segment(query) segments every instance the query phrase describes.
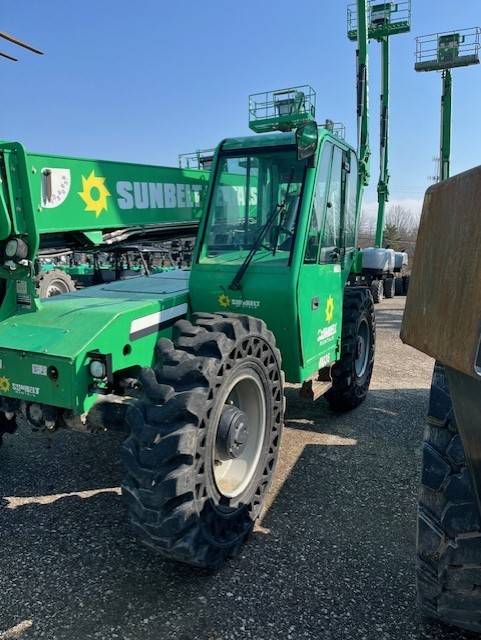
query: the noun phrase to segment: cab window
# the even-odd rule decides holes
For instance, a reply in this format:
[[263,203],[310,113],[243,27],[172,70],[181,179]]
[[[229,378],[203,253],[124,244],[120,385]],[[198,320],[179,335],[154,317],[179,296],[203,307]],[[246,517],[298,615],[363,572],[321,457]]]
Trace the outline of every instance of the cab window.
[[342,215],[343,201],[343,152],[339,147],[335,147],[333,156],[331,176],[327,200],[326,213],[319,260],[322,264],[337,261],[336,253],[340,250],[343,243],[341,236]]
[[316,191],[312,210],[307,242],[305,257],[305,263],[315,263],[317,262],[327,200],[327,190],[329,179],[329,173],[333,149],[333,144],[326,143],[322,152],[316,186]]
[[349,159],[350,171],[347,176],[344,224],[345,230],[344,243],[346,248],[354,248],[356,243],[357,201],[358,177],[358,164],[356,156],[354,152],[350,152]]

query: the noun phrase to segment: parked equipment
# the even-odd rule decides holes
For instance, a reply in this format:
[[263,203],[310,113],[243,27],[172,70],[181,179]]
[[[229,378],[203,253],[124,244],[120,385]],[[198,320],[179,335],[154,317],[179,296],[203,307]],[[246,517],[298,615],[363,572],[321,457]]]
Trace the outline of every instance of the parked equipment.
[[418,599],[422,611],[426,616],[481,633],[481,463],[481,333],[480,258],[481,228],[479,205],[481,198],[481,167],[472,170],[439,183],[428,190],[425,198],[401,336],[404,342],[436,358],[423,451],[422,481],[418,517],[417,553]]
[[[386,204],[389,200],[389,156],[388,152],[389,132],[389,95],[390,73],[390,38],[394,35],[408,33],[411,28],[411,0],[404,0],[400,2],[388,2],[380,3],[376,0],[369,0],[368,7],[369,23],[368,36],[380,43],[382,55],[382,68],[380,108],[380,167],[378,183],[378,209],[375,240],[375,247],[364,249],[362,253],[364,278],[372,292],[374,303],[379,303],[385,298],[391,298],[404,290],[406,280],[401,280],[401,270],[395,269],[395,259],[393,250],[383,248],[383,240],[385,224],[385,212]],[[355,5],[349,5],[348,10],[348,38],[355,41],[357,34],[357,14]],[[397,278],[401,281],[396,283]]]
[[[47,209],[34,213],[42,197],[37,175],[45,167],[69,168],[64,158],[54,165],[29,158],[18,145],[4,147],[3,158],[16,157],[21,190],[7,162],[4,171],[12,180],[4,183],[3,265],[0,269],[5,295],[0,311],[0,389],[3,431],[12,430],[18,418],[50,431],[62,426],[88,430],[112,428],[130,432],[121,451],[127,474],[123,489],[132,522],[142,540],[165,556],[200,567],[215,567],[238,551],[260,513],[276,465],[284,417],[284,380],[303,384],[302,395],[312,400],[323,394],[334,410],[350,410],[364,401],[369,387],[374,359],[375,328],[372,297],[366,286],[345,286],[360,277],[357,232],[362,192],[369,179],[367,18],[365,0],[358,0],[358,153],[326,127],[318,127],[315,120],[315,92],[306,86],[250,96],[250,127],[259,135],[224,139],[216,149],[191,271],[179,270],[105,284],[38,301],[32,277],[32,265],[42,228],[54,222]],[[123,230],[117,235],[130,236],[134,224],[140,236],[159,220],[151,202],[167,197],[147,168],[129,167],[133,176],[121,178],[104,163],[84,170],[85,185],[70,189],[71,197],[83,200],[90,223],[100,235],[106,221]],[[184,173],[187,185],[167,191],[177,198],[176,223],[189,223],[187,212],[193,178]],[[65,234],[71,225],[57,209],[55,233]],[[63,198],[64,171],[58,171],[59,186],[46,191]],[[19,234],[28,226],[28,238]]]
[[416,38],[416,57],[415,70],[419,72],[441,72],[442,76],[441,123],[440,162],[439,181],[446,180],[450,175],[452,103],[452,69],[480,64],[479,55],[481,29],[477,27],[456,32],[437,33]]

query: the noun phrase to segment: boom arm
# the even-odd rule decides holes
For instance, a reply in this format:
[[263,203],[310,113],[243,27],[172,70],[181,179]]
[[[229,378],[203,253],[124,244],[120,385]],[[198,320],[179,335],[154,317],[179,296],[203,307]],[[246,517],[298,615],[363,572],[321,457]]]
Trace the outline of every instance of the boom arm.
[[369,121],[368,67],[368,31],[367,8],[366,0],[357,0],[358,23],[357,34],[358,47],[357,52],[357,105],[358,127],[358,154],[360,166],[360,184],[366,187],[369,183],[370,170]]
[[389,177],[388,164],[389,118],[389,73],[390,51],[389,37],[385,36],[381,41],[382,51],[382,85],[380,119],[380,172],[378,184],[378,211],[375,244],[376,247],[382,247],[384,230],[385,214],[385,206],[389,199]]
[[452,74],[450,69],[446,69],[443,73],[443,91],[441,105],[441,137],[440,160],[440,181],[447,180],[450,176],[451,135],[452,105]]

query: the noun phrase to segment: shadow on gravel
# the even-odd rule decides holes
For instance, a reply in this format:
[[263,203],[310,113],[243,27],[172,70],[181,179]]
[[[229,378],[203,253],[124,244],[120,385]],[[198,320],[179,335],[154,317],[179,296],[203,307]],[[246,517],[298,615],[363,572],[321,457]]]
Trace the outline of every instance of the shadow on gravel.
[[[280,461],[275,500],[263,520],[264,533],[256,533],[242,555],[215,575],[168,563],[140,546],[130,534],[121,497],[114,493],[102,493],[89,498],[65,497],[49,504],[27,504],[13,509],[0,506],[0,632],[27,620],[33,620],[21,639],[78,640],[119,638],[126,640],[221,640],[251,638],[255,640],[341,640],[412,639],[462,640],[470,636],[432,626],[422,627],[415,615],[414,568],[415,506],[418,480],[418,462],[415,453],[420,447],[426,390],[386,391],[373,391],[362,408],[347,415],[332,414],[322,401],[309,406],[297,400],[292,390],[282,459],[290,457],[291,447],[304,431],[330,434],[355,442],[355,446],[303,445],[290,460]],[[30,435],[0,453],[2,497],[29,496],[117,486],[123,474],[117,457],[121,436],[107,435],[92,437],[64,432],[50,449],[34,449]]]
[[401,328],[402,319],[402,315],[404,311],[404,297],[402,303],[396,306],[391,305],[389,308],[383,308],[383,303],[375,305],[375,309],[376,327],[379,329],[393,331],[398,334]]

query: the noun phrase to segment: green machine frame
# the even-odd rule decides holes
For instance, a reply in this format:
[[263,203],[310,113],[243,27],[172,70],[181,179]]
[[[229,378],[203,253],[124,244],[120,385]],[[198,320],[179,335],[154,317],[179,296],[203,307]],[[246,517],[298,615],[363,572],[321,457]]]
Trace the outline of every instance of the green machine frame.
[[453,88],[452,69],[479,64],[479,54],[481,29],[476,27],[455,32],[436,33],[416,38],[416,56],[415,71],[420,72],[427,72],[436,71],[442,73],[441,124],[440,147],[440,166],[438,180],[443,181],[450,177],[451,146],[452,130],[452,92]]

